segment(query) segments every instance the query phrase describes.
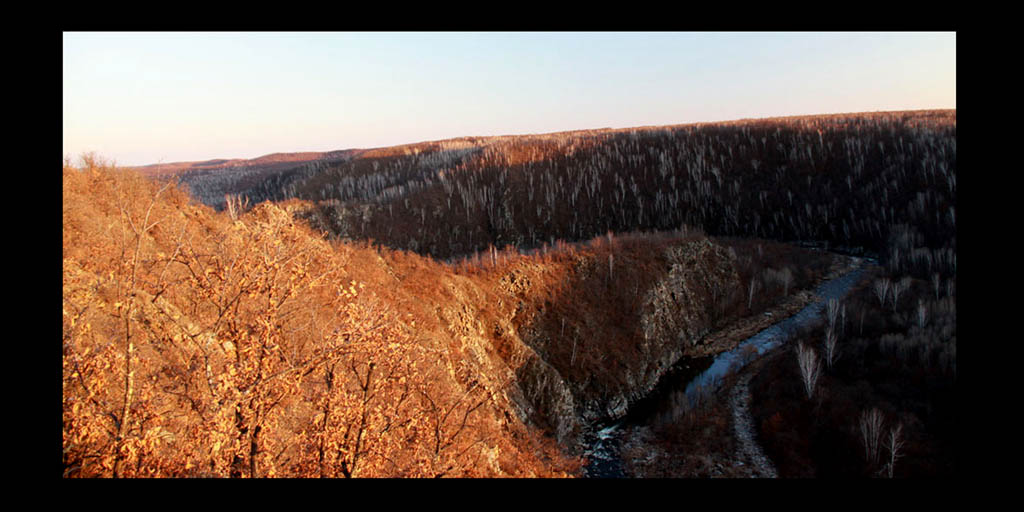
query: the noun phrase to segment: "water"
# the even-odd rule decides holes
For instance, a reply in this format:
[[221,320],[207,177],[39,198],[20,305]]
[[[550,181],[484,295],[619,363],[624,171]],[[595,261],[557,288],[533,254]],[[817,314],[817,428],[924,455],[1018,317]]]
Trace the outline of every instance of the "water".
[[585,445],[589,447],[584,454],[588,461],[588,465],[583,469],[586,476],[592,478],[624,478],[625,474],[622,467],[621,459],[618,455],[620,442],[619,429],[625,420],[621,419],[611,424],[585,435]]
[[[829,299],[841,300],[851,286],[857,282],[863,273],[863,269],[859,268],[842,276],[819,285],[815,292],[817,299],[795,314],[761,331],[742,342],[734,349],[718,354],[709,368],[687,385],[685,392],[687,397],[693,399],[700,388],[713,388],[733,368],[740,368],[753,359],[776,347],[788,338],[790,333],[802,327],[807,326],[820,317]],[[755,353],[756,357],[751,358]]]
[[627,416],[613,423],[599,426],[595,433],[585,435],[586,455],[590,461],[584,471],[585,476],[601,478],[624,478],[621,460],[618,455],[622,425],[639,423],[655,414],[670,414],[681,407],[692,407],[716,389],[722,378],[784,342],[797,329],[809,325],[820,317],[829,299],[841,299],[863,274],[862,258],[852,258],[857,268],[839,277],[820,284],[815,290],[816,299],[797,313],[761,331],[742,342],[735,348],[712,357],[690,360],[683,364],[689,368],[676,369],[665,376],[667,387],[660,382],[657,388],[663,390],[631,407]]

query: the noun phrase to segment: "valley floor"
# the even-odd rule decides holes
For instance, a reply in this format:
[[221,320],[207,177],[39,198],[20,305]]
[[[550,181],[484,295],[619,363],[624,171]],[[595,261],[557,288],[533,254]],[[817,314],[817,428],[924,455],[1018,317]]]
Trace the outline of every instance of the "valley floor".
[[[784,345],[763,355],[724,379],[720,389],[702,410],[684,415],[675,425],[647,425],[631,428],[623,434],[621,453],[627,478],[778,478],[778,472],[759,444],[750,406],[751,398],[750,381],[772,358],[772,353],[785,349]],[[802,290],[783,303],[760,315],[739,320],[726,328],[709,335],[705,354],[716,354],[733,348],[745,339],[800,310],[814,299],[811,290]],[[837,259],[824,281],[851,271],[858,265],[858,260],[843,257]]]

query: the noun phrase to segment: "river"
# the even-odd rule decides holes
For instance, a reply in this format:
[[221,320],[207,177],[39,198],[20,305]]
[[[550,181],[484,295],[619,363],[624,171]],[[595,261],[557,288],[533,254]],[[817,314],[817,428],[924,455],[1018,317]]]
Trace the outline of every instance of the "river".
[[716,392],[723,377],[731,371],[735,371],[786,341],[792,332],[810,325],[820,317],[829,299],[842,299],[852,286],[858,282],[863,274],[865,262],[872,263],[872,259],[852,258],[853,270],[820,284],[815,290],[815,300],[795,314],[776,323],[741,342],[734,349],[703,358],[683,358],[666,373],[648,396],[632,405],[625,416],[613,422],[594,426],[591,432],[584,435],[585,455],[589,461],[584,470],[584,476],[594,478],[625,478],[619,451],[623,426],[642,424],[672,415],[681,407],[692,407],[699,401],[707,398],[708,394]]

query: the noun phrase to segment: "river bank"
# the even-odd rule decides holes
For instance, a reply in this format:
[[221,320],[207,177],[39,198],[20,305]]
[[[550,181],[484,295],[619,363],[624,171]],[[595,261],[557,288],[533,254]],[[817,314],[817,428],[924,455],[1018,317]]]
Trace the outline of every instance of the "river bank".
[[588,468],[588,475],[599,477],[719,477],[742,478],[775,477],[776,471],[757,443],[754,425],[750,413],[749,381],[768,360],[767,353],[782,348],[788,331],[806,326],[818,319],[825,299],[840,297],[856,282],[866,261],[860,258],[838,257],[829,272],[814,290],[798,292],[763,314],[741,320],[706,337],[701,346],[705,361],[692,360],[705,368],[689,385],[672,384],[683,389],[665,394],[656,407],[646,406],[645,418],[633,418],[604,429],[589,453],[599,461]]

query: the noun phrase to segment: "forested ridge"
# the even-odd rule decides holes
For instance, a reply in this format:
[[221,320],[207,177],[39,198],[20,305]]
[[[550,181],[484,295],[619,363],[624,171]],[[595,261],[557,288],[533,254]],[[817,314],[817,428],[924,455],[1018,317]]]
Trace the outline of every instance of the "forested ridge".
[[160,185],[131,172],[100,168],[81,170],[64,168],[63,349],[63,450],[65,476],[210,476],[233,477],[308,476],[534,476],[563,474],[573,468],[544,438],[521,423],[503,420],[500,375],[485,383],[475,379],[464,361],[416,330],[416,308],[396,309],[403,297],[380,298],[367,288],[368,272],[386,272],[389,267],[373,250],[330,244],[293,220],[284,208],[263,203],[237,221],[192,202],[186,193],[170,184]]
[[[887,382],[909,372],[950,394],[955,382],[956,170],[955,110],[818,116],[511,137],[472,137],[394,147],[329,153],[331,158],[267,169],[193,171],[172,176],[121,170],[90,157],[63,168],[63,476],[345,477],[576,476],[582,463],[574,443],[585,423],[620,415],[677,357],[699,352],[708,336],[742,318],[750,318],[813,285],[829,269],[830,257],[779,242],[801,242],[879,257],[880,264],[855,300],[840,306],[822,333],[806,333],[805,343],[841,343],[842,356],[822,364],[837,371],[818,385],[852,379],[864,397],[827,410],[838,417],[881,408],[907,431],[945,437],[950,405],[913,405],[927,412],[907,413],[891,392],[863,392],[865,373],[843,377],[842,368],[871,367]],[[812,414],[777,386],[753,408],[771,457],[799,435],[821,440],[779,469],[787,477],[834,443],[858,443],[815,431],[828,422]],[[889,475],[877,440],[865,456],[873,469],[834,469],[842,474]],[[912,444],[923,453],[944,444]],[[800,371],[782,378],[801,383]]]

